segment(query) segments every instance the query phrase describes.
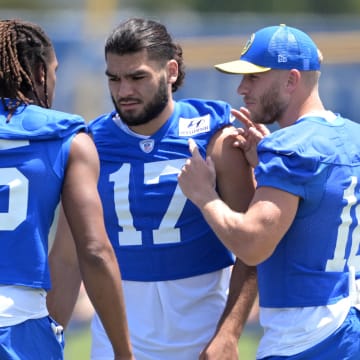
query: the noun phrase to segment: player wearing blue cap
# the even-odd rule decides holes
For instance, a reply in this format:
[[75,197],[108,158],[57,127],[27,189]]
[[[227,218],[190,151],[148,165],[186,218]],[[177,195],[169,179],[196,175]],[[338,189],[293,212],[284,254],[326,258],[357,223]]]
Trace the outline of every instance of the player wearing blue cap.
[[[255,169],[257,188],[249,209],[244,213],[231,210],[218,196],[214,187],[216,177],[211,159],[204,161],[195,144],[190,141],[191,156],[179,176],[179,183],[183,191],[201,210],[205,218],[225,245],[247,264],[257,265],[259,286],[260,321],[264,331],[257,353],[257,359],[313,359],[319,360],[360,359],[360,244],[359,240],[360,172],[360,125],[324,108],[318,90],[321,60],[321,53],[308,35],[295,28],[281,25],[263,28],[252,35],[242,52],[240,59],[215,66],[218,70],[228,73],[244,75],[237,91],[243,97],[246,108],[233,112],[246,126],[242,133],[246,140],[239,139],[238,143]],[[281,128],[267,135],[260,124],[271,124],[276,121]]]
[[[99,162],[95,147],[86,130],[85,122],[81,117],[51,109],[56,81],[57,58],[51,41],[42,29],[36,24],[17,19],[0,21],[0,250],[0,360],[63,360],[63,328],[50,317],[46,304],[46,297],[51,285],[48,261],[48,239],[56,208],[61,199],[73,233],[78,254],[81,272],[91,300],[101,317],[112,343],[116,359],[133,359],[128,332],[118,266],[104,227],[101,204],[97,191],[97,182],[99,174]],[[65,294],[58,292],[55,301],[55,309],[62,309]],[[69,276],[80,277],[78,270]]]

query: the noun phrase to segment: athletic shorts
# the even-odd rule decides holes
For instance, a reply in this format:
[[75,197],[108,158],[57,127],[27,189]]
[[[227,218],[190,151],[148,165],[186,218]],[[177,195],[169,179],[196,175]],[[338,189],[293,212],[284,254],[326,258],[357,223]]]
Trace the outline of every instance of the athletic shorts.
[[300,353],[289,356],[271,356],[260,359],[261,360],[279,360],[283,359],[298,360],[360,360],[360,311],[353,307],[350,310],[348,315],[342,325],[334,333],[318,344]]
[[54,320],[53,320],[49,316],[38,319],[31,319],[16,325],[4,327],[0,327],[0,360],[63,360],[64,356],[64,338],[62,330]]

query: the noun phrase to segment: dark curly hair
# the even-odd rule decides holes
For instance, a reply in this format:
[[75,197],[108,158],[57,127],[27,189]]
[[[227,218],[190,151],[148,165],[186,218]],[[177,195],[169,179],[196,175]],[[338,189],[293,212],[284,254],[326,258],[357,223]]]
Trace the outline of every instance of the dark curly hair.
[[[50,108],[46,81],[47,77],[48,63],[50,54],[53,50],[52,42],[39,25],[18,19],[12,19],[8,20],[0,20],[0,98],[6,110],[9,111],[8,120],[19,105],[24,103],[27,104],[34,103],[46,108]],[[35,85],[35,71],[41,63],[45,73],[44,91],[45,97],[40,96]]]
[[183,83],[185,75],[185,68],[183,58],[183,52],[181,46],[173,41],[165,26],[158,22],[140,18],[130,18],[117,26],[107,38],[105,46],[105,57],[108,52],[121,55],[138,52],[146,48],[149,59],[158,61],[163,64],[172,59],[177,61],[179,70],[177,81],[171,86],[174,93]]

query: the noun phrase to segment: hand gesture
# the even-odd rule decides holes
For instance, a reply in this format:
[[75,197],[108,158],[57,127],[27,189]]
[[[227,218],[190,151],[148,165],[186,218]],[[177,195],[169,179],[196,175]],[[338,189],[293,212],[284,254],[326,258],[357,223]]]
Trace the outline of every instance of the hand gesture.
[[194,140],[190,138],[189,141],[189,149],[192,157],[187,159],[178,176],[178,182],[185,196],[189,198],[194,204],[201,208],[201,206],[209,200],[213,198],[214,194],[216,194],[215,187],[216,181],[216,177],[214,164],[210,157],[207,157],[205,161],[199,152],[199,150]]
[[270,133],[270,132],[266,126],[262,124],[252,123],[249,110],[241,106],[240,110],[232,109],[231,112],[244,126],[244,128],[237,128],[238,133],[235,138],[234,146],[241,148],[243,150],[247,160],[252,167],[256,166],[258,162],[257,149],[257,145],[262,138]]

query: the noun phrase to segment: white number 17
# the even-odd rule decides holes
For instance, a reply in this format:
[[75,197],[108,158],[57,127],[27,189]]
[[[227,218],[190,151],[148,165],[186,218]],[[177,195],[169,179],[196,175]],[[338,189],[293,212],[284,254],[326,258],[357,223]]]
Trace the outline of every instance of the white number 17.
[[[124,164],[121,168],[109,175],[109,180],[114,182],[114,195],[115,209],[118,220],[118,225],[122,227],[123,231],[119,233],[119,245],[142,245],[142,232],[137,230],[134,226],[132,215],[130,211],[129,194],[130,164]],[[171,200],[158,229],[152,230],[153,234],[154,244],[160,244],[180,242],[180,231],[175,226],[186,203],[186,198],[183,194],[178,184],[177,184]],[[158,184],[161,176],[174,174],[178,174],[186,159],[176,159],[174,160],[168,160],[149,163],[144,163],[144,185]],[[152,204],[155,208],[158,204]]]

